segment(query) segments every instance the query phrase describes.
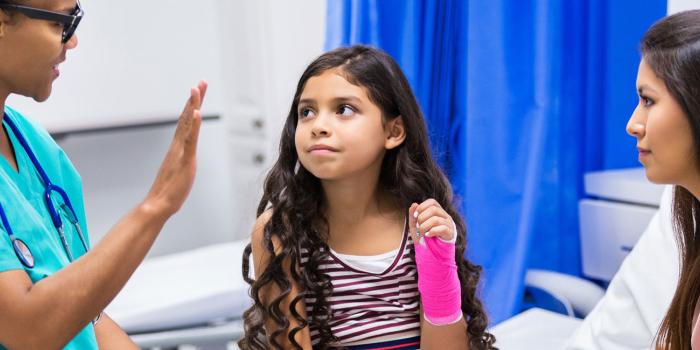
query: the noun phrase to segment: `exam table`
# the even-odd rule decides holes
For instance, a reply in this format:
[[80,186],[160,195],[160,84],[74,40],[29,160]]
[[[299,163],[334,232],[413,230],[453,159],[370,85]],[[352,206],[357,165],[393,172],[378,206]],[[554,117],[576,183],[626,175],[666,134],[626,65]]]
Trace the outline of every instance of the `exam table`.
[[180,345],[193,345],[199,348],[224,349],[226,344],[241,337],[243,329],[241,315],[252,303],[248,295],[248,285],[242,278],[242,255],[248,240],[216,244],[179,253],[156,257],[145,260],[119,294],[107,308],[106,312],[124,329],[141,348],[176,348]]

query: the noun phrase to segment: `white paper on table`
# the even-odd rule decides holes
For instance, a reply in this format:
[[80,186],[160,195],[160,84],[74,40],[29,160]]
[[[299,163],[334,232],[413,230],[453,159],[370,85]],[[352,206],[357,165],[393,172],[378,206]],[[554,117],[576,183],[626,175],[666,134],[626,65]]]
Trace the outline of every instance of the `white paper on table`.
[[242,278],[242,252],[249,241],[245,240],[213,245],[179,253],[147,259],[137,270],[120,293],[104,311],[126,331],[132,333],[200,325],[214,321],[239,317],[253,303],[247,293],[249,286]]

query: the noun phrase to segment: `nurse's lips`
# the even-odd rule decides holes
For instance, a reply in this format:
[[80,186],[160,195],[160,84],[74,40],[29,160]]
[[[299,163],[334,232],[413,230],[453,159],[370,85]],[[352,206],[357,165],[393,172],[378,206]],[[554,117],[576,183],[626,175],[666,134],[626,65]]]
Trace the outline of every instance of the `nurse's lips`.
[[61,58],[52,68],[52,72],[54,73],[55,77],[57,77],[60,75],[60,71],[58,67],[59,65],[65,61],[65,58]]

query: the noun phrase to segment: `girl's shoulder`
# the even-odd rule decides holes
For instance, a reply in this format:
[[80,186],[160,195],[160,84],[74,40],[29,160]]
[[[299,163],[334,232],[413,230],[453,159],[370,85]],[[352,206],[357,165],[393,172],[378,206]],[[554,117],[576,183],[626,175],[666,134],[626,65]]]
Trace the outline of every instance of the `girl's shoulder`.
[[[266,247],[265,236],[265,228],[271,218],[273,213],[273,209],[268,209],[258,216],[254,224],[251,236],[251,243],[254,256],[266,253],[269,253]],[[275,254],[279,253],[282,250],[281,243],[278,236],[273,234],[270,238],[271,239]],[[255,254],[257,250],[258,254]]]

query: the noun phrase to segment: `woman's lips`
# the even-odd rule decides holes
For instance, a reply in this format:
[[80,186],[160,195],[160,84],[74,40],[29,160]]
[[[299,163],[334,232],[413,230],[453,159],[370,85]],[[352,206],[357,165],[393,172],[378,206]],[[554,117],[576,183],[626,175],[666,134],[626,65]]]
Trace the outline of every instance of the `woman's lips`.
[[650,150],[638,147],[639,157],[641,158],[649,155],[651,152]]

